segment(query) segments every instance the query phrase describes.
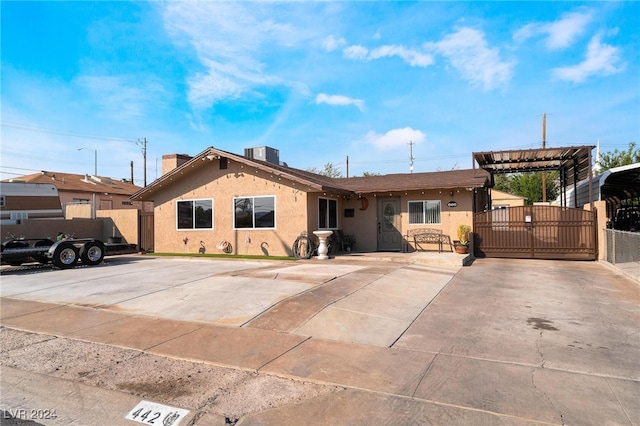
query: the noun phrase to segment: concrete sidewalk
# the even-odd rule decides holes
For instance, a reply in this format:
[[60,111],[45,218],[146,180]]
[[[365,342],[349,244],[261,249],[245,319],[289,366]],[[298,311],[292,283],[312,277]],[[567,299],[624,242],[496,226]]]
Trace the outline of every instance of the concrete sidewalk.
[[[109,412],[108,424],[134,424],[123,418],[136,400],[130,393],[100,388],[105,372],[93,372],[73,381],[51,370],[39,371],[18,360],[35,351],[45,355],[44,342],[54,336],[69,343],[99,344],[131,353],[110,363],[117,371],[143,356],[231,368],[251,374],[319,385],[314,396],[251,411],[240,417],[236,424],[640,424],[640,337],[639,289],[636,283],[596,263],[483,259],[466,268],[401,256],[386,259],[343,257],[320,263],[315,262],[135,261],[105,268],[2,276],[1,319],[3,342],[19,340],[12,330],[33,331],[28,344],[2,347],[2,410],[13,409],[28,400],[31,408],[59,406],[69,410],[61,419],[42,424],[83,424],[82,419],[96,419]],[[216,411],[215,403],[192,403],[169,394],[156,396],[158,402],[192,410],[186,424],[223,424],[235,421]],[[131,283],[138,272],[148,277],[144,289]],[[71,396],[86,395],[86,404],[78,404]],[[67,361],[79,364],[89,361],[71,357]],[[61,389],[57,396],[46,389]],[[224,305],[237,307],[239,314]]]

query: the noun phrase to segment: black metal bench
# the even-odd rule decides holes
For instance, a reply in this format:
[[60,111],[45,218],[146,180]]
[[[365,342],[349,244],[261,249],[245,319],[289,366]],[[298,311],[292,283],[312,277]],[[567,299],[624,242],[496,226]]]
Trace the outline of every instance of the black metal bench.
[[442,230],[438,229],[422,228],[418,229],[410,229],[405,237],[407,243],[413,242],[413,245],[416,251],[427,251],[422,245],[433,244],[438,244],[438,252],[442,252],[445,244],[448,246],[450,251],[453,251],[452,245],[449,235],[442,234]]

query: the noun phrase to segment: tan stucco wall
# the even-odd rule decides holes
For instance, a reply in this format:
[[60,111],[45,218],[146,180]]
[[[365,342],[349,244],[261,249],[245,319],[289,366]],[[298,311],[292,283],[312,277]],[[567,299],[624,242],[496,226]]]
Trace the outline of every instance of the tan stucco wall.
[[[453,190],[453,196],[448,195],[450,190],[436,190],[395,192],[379,194],[368,193],[362,195],[368,200],[368,209],[360,210],[363,205],[361,200],[355,197],[351,199],[342,198],[339,202],[339,226],[346,234],[355,236],[356,240],[355,250],[366,252],[376,251],[378,243],[378,197],[399,197],[400,201],[401,226],[400,233],[404,237],[410,229],[423,228],[441,229],[443,234],[449,235],[452,241],[457,239],[457,228],[459,224],[466,224],[472,227],[473,219],[472,211],[473,205],[473,193],[461,188]],[[441,200],[441,223],[430,225],[409,225],[408,205],[409,201],[425,201],[428,200]],[[344,217],[344,208],[354,208],[354,217],[348,218]],[[317,211],[317,197],[314,193],[315,205],[312,201],[311,206],[316,206],[309,211]],[[448,207],[449,201],[455,201],[458,205],[454,207]],[[312,220],[310,217],[310,223],[317,223],[317,212]]]
[[524,206],[525,204],[526,198],[501,191],[493,189],[491,191],[492,206],[498,205],[511,207]]
[[[113,235],[115,227],[115,236],[123,237],[123,242],[131,244],[138,244],[138,210],[116,209],[114,210],[98,210],[96,213],[97,219],[92,219],[81,216],[69,217],[65,219],[25,219],[18,225],[2,225],[3,239],[11,235],[28,238],[49,238],[55,240],[59,232],[72,235],[78,238],[95,238],[105,242]],[[73,205],[76,210],[90,209],[91,205]]]
[[[221,253],[215,246],[223,239],[231,243],[234,254],[264,255],[291,255],[291,247],[302,231],[313,231],[308,228],[306,211],[307,205],[307,189],[278,176],[230,161],[226,170],[219,170],[219,161],[212,161],[209,166],[199,168],[155,195],[155,253],[198,253],[203,244],[207,253]],[[274,195],[276,199],[276,229],[242,229],[234,230],[233,217],[233,198],[237,197]],[[176,204],[178,200],[199,199],[213,198],[214,219],[213,230],[177,230],[176,221]]]
[[95,204],[97,210],[122,209],[129,209],[147,211],[152,211],[153,204],[149,202],[131,201],[128,195],[95,193],[77,192],[65,191],[61,190],[59,193],[60,200],[63,208],[77,204],[78,204],[77,199],[84,200],[88,200],[87,205]]
[[58,219],[27,219],[22,221],[20,225],[2,225],[3,241],[10,235],[27,238],[48,238],[55,241],[59,232],[72,235],[77,238],[90,238],[103,239],[103,235],[102,231],[103,225],[103,220],[79,219],[68,220]]
[[[327,191],[319,191],[274,175],[230,160],[227,169],[219,170],[219,161],[213,161],[205,167],[198,167],[182,178],[178,177],[153,195],[155,202],[155,251],[161,253],[198,253],[203,245],[207,253],[221,253],[216,246],[223,239],[232,244],[234,254],[263,255],[291,255],[291,247],[301,232],[311,233],[318,228],[318,198],[337,199],[338,219],[337,229],[356,238],[355,251],[369,252],[377,250],[378,197],[399,197],[401,221],[399,233],[404,236],[409,229],[425,227],[440,229],[453,240],[457,239],[456,231],[459,224],[463,223],[472,226],[473,193],[463,188],[453,189],[453,195],[449,195],[449,190],[414,191],[363,195],[368,201],[368,208],[362,210],[362,200],[357,197],[350,198],[338,193]],[[233,229],[233,197],[260,196],[273,195],[276,199],[276,229]],[[176,205],[178,200],[203,199],[214,199],[214,230],[176,230]],[[408,225],[408,202],[416,200],[441,200],[441,223],[432,225]],[[345,217],[345,209],[354,209],[354,217]],[[448,201],[455,201],[458,206],[448,207]]]
[[109,237],[122,237],[122,242],[129,244],[138,244],[139,227],[137,210],[121,209],[116,209],[114,210],[99,210],[95,213],[98,218],[102,218],[103,228],[102,227],[103,241],[106,242]]
[[[605,231],[608,218],[607,219],[606,212],[606,201],[594,201],[594,209],[596,210],[597,218],[597,228],[598,250],[598,260],[604,260],[606,257],[606,248]],[[590,205],[586,204],[584,207],[585,210],[590,210]]]
[[[460,224],[465,224],[471,227],[473,226],[473,193],[463,188],[459,188],[451,190],[436,190],[420,192],[410,193],[402,198],[403,214],[402,222],[404,230],[427,227],[437,229],[441,229],[443,234],[448,235],[451,241],[457,240],[457,229]],[[441,225],[409,225],[408,220],[408,202],[417,200],[441,200]],[[448,202],[456,202],[457,206],[448,206]],[[453,195],[448,194],[453,190]]]
[[83,218],[88,219],[92,218],[93,213],[93,208],[92,204],[65,204],[63,210],[65,219]]

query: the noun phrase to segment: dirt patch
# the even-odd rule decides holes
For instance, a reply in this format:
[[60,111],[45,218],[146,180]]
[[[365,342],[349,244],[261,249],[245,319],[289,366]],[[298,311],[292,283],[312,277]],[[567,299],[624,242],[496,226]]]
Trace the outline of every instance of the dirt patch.
[[132,394],[143,396],[150,399],[156,399],[161,397],[168,398],[177,398],[191,394],[192,383],[186,379],[180,378],[173,379],[154,381],[125,382],[117,385],[118,388]]
[[134,350],[23,331],[0,327],[1,365],[69,380],[102,389],[124,392],[163,404],[211,414],[227,418],[231,424],[245,415],[286,405],[295,404],[327,394],[343,391],[343,387],[318,384],[196,362],[165,357]]

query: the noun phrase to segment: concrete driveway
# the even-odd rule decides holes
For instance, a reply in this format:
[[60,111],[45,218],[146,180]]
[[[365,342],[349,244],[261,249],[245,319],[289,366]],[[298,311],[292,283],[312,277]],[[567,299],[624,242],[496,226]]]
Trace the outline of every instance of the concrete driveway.
[[[139,351],[144,354],[245,370],[263,377],[284,378],[325,387],[327,391],[236,413],[237,424],[605,424],[640,425],[640,288],[638,284],[599,263],[484,259],[464,268],[407,256],[390,259],[346,257],[324,261],[268,262],[121,257],[99,267],[60,271],[40,270],[2,274],[0,311],[3,330],[20,330],[58,336],[66,342],[92,342]],[[42,370],[18,360],[44,348],[41,339],[30,338],[30,344],[20,344],[14,331],[1,333],[3,374],[2,409],[9,410],[26,397],[35,404],[52,396],[24,384],[34,380],[53,381],[64,389],[59,370]],[[94,372],[76,380],[89,385],[85,392],[100,391],[99,401],[113,401],[111,424],[128,424],[122,391],[104,395],[109,379],[104,370],[85,368]],[[214,405],[154,394],[157,401],[191,410],[190,424],[225,424],[232,416]],[[196,393],[196,385],[187,386],[186,393]],[[61,420],[50,424],[72,424]]]

